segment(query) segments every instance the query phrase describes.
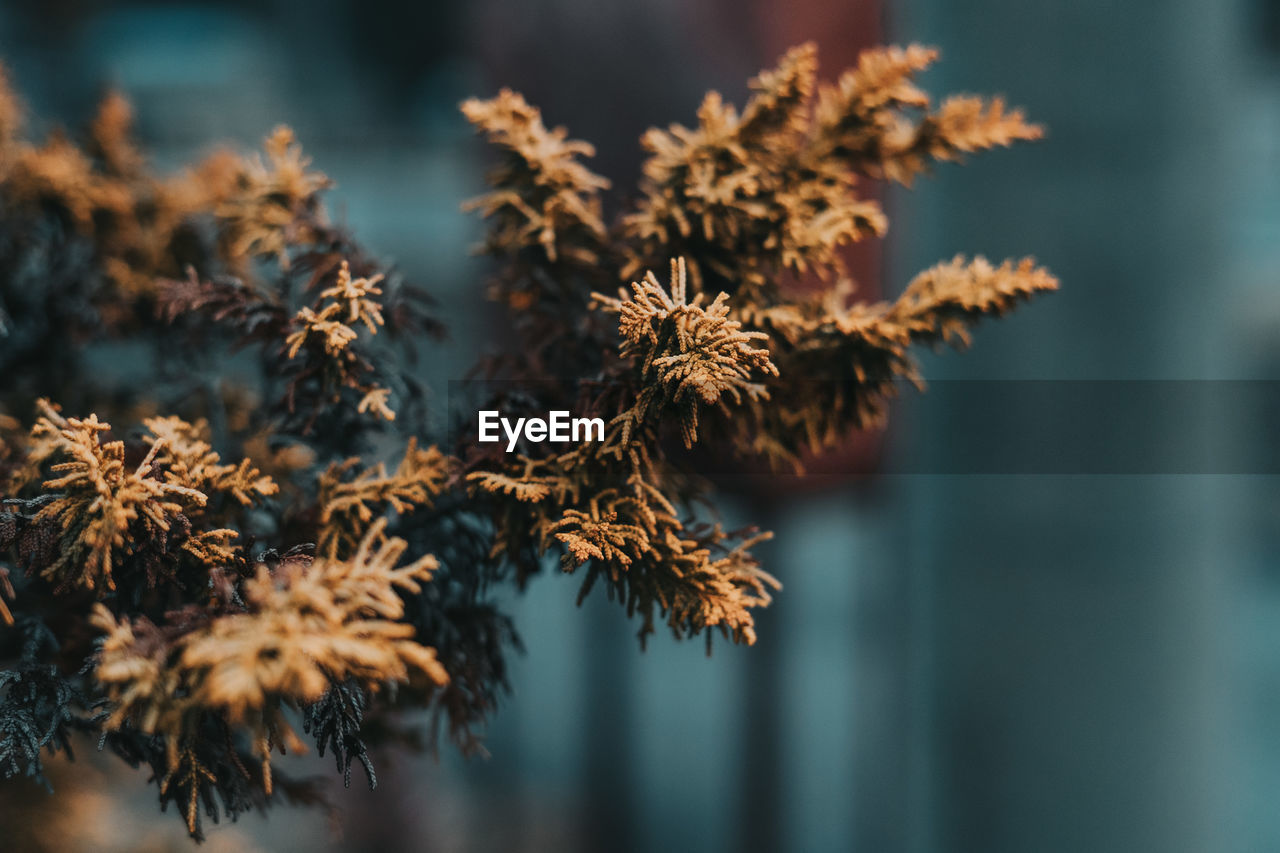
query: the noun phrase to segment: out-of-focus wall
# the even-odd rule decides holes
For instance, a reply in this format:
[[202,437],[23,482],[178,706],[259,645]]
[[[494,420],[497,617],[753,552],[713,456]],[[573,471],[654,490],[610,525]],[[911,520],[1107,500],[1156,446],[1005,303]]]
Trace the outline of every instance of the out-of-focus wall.
[[[1274,705],[1277,588],[1258,578],[1258,564],[1275,565],[1275,512],[1272,477],[1164,474],[1151,476],[922,477],[904,487],[922,549],[917,563],[929,650],[923,668],[931,750],[911,811],[924,826],[916,850],[1269,850],[1277,844],[1274,795],[1277,726],[1258,723]],[[946,58],[935,78],[948,88],[1002,89],[1050,127],[1047,141],[939,177],[901,201],[909,227],[899,243],[898,263],[910,269],[961,250],[999,256],[1033,253],[1063,279],[1063,290],[1051,302],[984,333],[972,354],[929,362],[937,377],[1036,379],[1273,379],[1276,312],[1280,135],[1274,55],[1265,60],[1264,3],[942,3],[913,0],[899,19],[898,34],[945,46]],[[1146,438],[1154,448],[1200,430],[1204,440],[1242,449],[1270,443],[1275,430],[1254,411],[1208,411],[1203,423],[1158,423]],[[923,399],[908,447],[930,448],[942,465],[966,446],[965,436],[948,435],[949,411]],[[1033,439],[1049,445],[1071,441],[1082,426],[1123,411],[1064,411]],[[1007,408],[989,413],[992,425],[1017,421],[1028,405],[1010,393]]]

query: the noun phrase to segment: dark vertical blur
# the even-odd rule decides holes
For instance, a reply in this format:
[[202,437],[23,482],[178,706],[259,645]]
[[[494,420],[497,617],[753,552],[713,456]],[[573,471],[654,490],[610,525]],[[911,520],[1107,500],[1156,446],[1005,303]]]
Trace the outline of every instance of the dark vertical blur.
[[[1258,503],[1266,477],[1158,476],[920,477],[904,485],[912,530],[924,545],[914,565],[929,612],[920,701],[931,743],[912,809],[924,826],[918,850],[1252,850],[1277,846],[1274,798],[1276,725],[1254,723],[1261,685],[1273,710],[1277,638],[1274,586],[1260,586],[1249,563],[1277,558],[1251,541],[1250,528],[1275,529],[1275,506]],[[945,48],[935,79],[944,88],[1003,91],[1050,127],[1047,141],[949,170],[902,199],[898,268],[905,272],[960,250],[999,257],[1033,253],[1063,279],[1062,293],[1014,320],[986,330],[965,358],[930,360],[933,377],[1118,379],[1275,377],[1274,340],[1280,266],[1277,262],[1277,81],[1262,22],[1275,14],[1260,3],[981,2],[959,5],[920,0],[906,4],[899,32]],[[905,446],[946,461],[964,443],[947,431],[948,410],[924,397]],[[1231,444],[1272,442],[1274,425],[1248,422],[1245,412],[1224,412],[1206,436]],[[1082,426],[1126,414],[1118,410],[1062,412],[1035,440],[1050,446],[1068,441]],[[1153,446],[1209,425],[1169,421],[1146,436]],[[993,425],[1020,414],[1017,399],[989,416]]]

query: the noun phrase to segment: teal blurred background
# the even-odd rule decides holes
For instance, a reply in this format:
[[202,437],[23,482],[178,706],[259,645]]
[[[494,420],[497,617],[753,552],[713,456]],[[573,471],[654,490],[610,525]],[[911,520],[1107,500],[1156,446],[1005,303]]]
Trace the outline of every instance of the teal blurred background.
[[[874,474],[729,484],[731,521],[757,521],[778,533],[763,558],[784,585],[751,650],[656,638],[642,655],[623,612],[597,597],[575,608],[576,582],[549,574],[510,602],[528,651],[514,663],[513,693],[488,732],[488,760],[379,755],[380,790],[338,791],[340,838],[316,814],[285,809],[212,830],[209,849],[519,851],[1280,851],[1280,483],[1273,474],[933,475],[901,471],[944,470],[963,447],[946,394],[903,407]],[[287,0],[229,3],[47,2],[0,6],[0,53],[37,117],[79,127],[107,83],[134,99],[142,138],[160,166],[176,167],[221,140],[249,149],[279,121],[291,124],[319,167],[338,181],[330,206],[364,241],[438,296],[454,334],[428,361],[437,386],[460,376],[485,345],[484,263],[466,252],[481,230],[457,205],[481,190],[487,154],[455,109],[460,99],[510,85],[600,150],[594,166],[627,188],[639,173],[638,135],[649,125],[689,121],[708,87],[741,102],[747,78],[794,42],[816,39],[832,77],[867,43],[916,41],[941,47],[944,59],[924,79],[930,90],[1003,93],[1050,129],[1046,142],[988,154],[888,198],[894,231],[877,260],[883,293],[895,294],[916,271],[959,252],[1036,257],[1062,278],[1062,291],[980,331],[970,353],[926,358],[931,379],[1136,380],[1280,379],[1280,11],[1276,0],[1007,0],[872,2],[825,0],[475,0],[465,3]],[[118,779],[123,805],[103,811],[121,826],[84,849],[183,848],[178,818],[157,816],[140,776]],[[1207,427],[1214,441],[1266,450],[1279,435],[1267,412],[1230,411]],[[1111,412],[1072,409],[1041,423],[1034,441],[1052,445]],[[993,426],[1024,416],[1016,394],[987,414]],[[1173,420],[1152,427],[1155,446],[1197,426]]]

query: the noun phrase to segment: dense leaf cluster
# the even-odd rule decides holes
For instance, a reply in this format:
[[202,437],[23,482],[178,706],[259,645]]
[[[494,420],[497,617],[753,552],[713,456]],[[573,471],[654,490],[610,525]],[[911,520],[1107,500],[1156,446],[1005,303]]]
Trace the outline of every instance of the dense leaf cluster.
[[894,303],[858,301],[841,253],[849,243],[884,235],[888,220],[865,186],[871,180],[909,181],[938,161],[1041,134],[999,101],[952,97],[936,107],[913,79],[936,55],[922,48],[872,50],[833,84],[818,83],[816,50],[802,45],[755,79],[742,111],[709,94],[692,126],[649,131],[643,182],[625,207],[607,209],[609,182],[582,164],[593,148],[543,124],[539,111],[510,90],[461,109],[501,152],[490,192],[472,203],[489,224],[484,248],[496,261],[490,292],[508,311],[510,347],[479,365],[479,375],[504,382],[485,408],[568,410],[606,420],[604,440],[572,446],[523,442],[513,454],[428,433],[423,390],[409,368],[415,345],[441,330],[428,297],[327,220],[322,195],[332,182],[313,168],[289,129],[278,128],[252,157],[223,151],[174,176],[156,176],[130,138],[128,103],[110,95],[81,145],[58,133],[39,143],[24,138],[21,103],[0,80],[0,772],[42,780],[46,755],[70,752],[76,731],[153,778],[162,807],[173,802],[196,839],[203,822],[319,795],[277,767],[276,752],[305,750],[304,734],[349,783],[355,763],[374,786],[373,737],[414,741],[396,722],[395,708],[429,708],[432,731],[470,751],[505,689],[516,627],[492,599],[499,585],[524,586],[549,560],[582,577],[580,597],[599,584],[639,620],[642,639],[662,622],[676,635],[756,641],[754,614],[780,588],[750,550],[768,533],[725,530],[694,508],[714,495],[713,485],[689,470],[690,452],[793,466],[882,421],[896,380],[920,381],[913,344],[967,344],[970,327],[1057,283],[1033,263],[957,258],[920,274]]

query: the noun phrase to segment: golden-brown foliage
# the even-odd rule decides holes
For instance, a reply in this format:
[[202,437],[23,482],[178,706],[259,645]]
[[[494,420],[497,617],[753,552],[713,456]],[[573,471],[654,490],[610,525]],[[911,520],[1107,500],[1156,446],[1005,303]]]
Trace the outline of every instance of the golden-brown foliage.
[[547,525],[545,530],[566,547],[563,564],[566,571],[591,563],[578,599],[585,597],[601,574],[609,581],[609,595],[624,602],[629,615],[639,614],[642,620],[641,637],[653,632],[657,616],[661,614],[676,637],[696,635],[711,627],[736,641],[752,644],[756,638],[752,609],[768,605],[779,582],[761,569],[748,550],[771,534],[750,535],[726,547],[729,536],[717,527],[691,530],[676,517],[674,509],[660,494],[638,489],[627,495],[606,490],[588,500],[586,510],[566,509],[559,520]]
[[17,139],[25,120],[25,108],[11,85],[7,69],[0,65],[0,175],[6,164],[4,157],[12,152],[12,147]]
[[274,130],[264,143],[266,160],[259,154],[248,160],[238,174],[234,187],[215,209],[224,232],[229,258],[272,258],[285,268],[290,265],[289,247],[316,242],[316,224],[322,222],[319,194],[333,184],[324,174],[309,170],[311,159],[303,155],[292,130],[282,124]]
[[[1020,109],[1006,112],[1002,99],[987,100],[961,95],[946,99],[936,111],[930,111],[932,99],[914,84],[914,76],[937,60],[938,51],[913,44],[905,49],[893,47],[864,52],[855,68],[845,72],[834,86],[821,86],[815,111],[815,138],[823,151],[850,162],[862,173],[909,185],[916,176],[927,170],[931,160],[955,161],[965,154],[1024,140],[1038,140],[1043,134],[1041,127],[1027,123]],[[923,113],[919,120],[913,120],[913,112]]]
[[379,303],[370,297],[382,295],[382,290],[375,285],[384,277],[380,274],[367,278],[351,276],[348,262],[344,260],[340,266],[335,284],[319,293],[320,308],[318,312],[305,305],[295,317],[299,328],[287,337],[285,342],[289,358],[295,358],[301,349],[313,336],[323,342],[324,351],[331,356],[338,356],[357,336],[357,331],[352,326],[358,322],[363,324],[371,334],[377,334],[377,328],[385,324]]
[[362,462],[356,457],[330,466],[320,477],[318,505],[320,509],[318,552],[331,557],[347,554],[355,547],[376,517],[388,511],[405,513],[426,505],[442,490],[449,475],[449,460],[435,447],[419,448],[415,439],[411,438],[401,460],[393,472],[388,472],[383,462],[354,474]]
[[[354,683],[373,693],[391,684],[407,684],[416,674],[439,686],[449,681],[433,650],[413,641],[414,627],[400,621],[405,611],[400,591],[418,593],[437,565],[429,555],[399,567],[407,543],[383,536],[384,520],[375,521],[350,559],[286,560],[274,571],[262,564],[243,587],[244,611],[195,620],[192,626],[116,618],[104,605],[96,606],[93,624],[105,634],[96,675],[112,704],[107,729],[129,726],[165,738],[171,775],[193,759],[188,749],[203,714],[218,713],[232,725],[246,728],[262,765],[270,793],[270,751],[275,745],[304,750],[283,711],[318,701],[333,684]],[[190,831],[195,832],[194,814],[188,813]]]
[[508,154],[504,161],[490,176],[491,183],[498,189],[466,204],[494,222],[489,233],[490,250],[509,253],[531,246],[539,246],[551,263],[563,256],[588,264],[597,262],[605,236],[599,191],[609,187],[609,181],[585,168],[577,158],[594,156],[594,148],[589,143],[568,139],[565,128],[547,129],[543,124],[539,110],[529,105],[521,95],[504,88],[494,100],[469,100],[461,106],[465,116]]
[[[176,176],[157,177],[131,136],[132,108],[119,94],[106,97],[79,145],[60,131],[33,143],[22,136],[23,110],[0,71],[0,376],[0,409],[26,415],[41,394],[61,390],[86,417],[68,417],[41,401],[33,430],[0,413],[0,765],[5,773],[42,777],[42,753],[68,750],[71,731],[91,730],[130,765],[151,765],[162,802],[180,801],[191,834],[200,838],[199,814],[235,816],[271,804],[270,748],[301,746],[286,714],[296,711],[321,752],[330,748],[345,774],[355,760],[375,779],[360,729],[365,711],[388,684],[444,716],[464,749],[505,684],[503,654],[513,641],[511,624],[484,600],[480,566],[456,562],[439,592],[426,584],[435,568],[430,539],[406,517],[445,489],[449,463],[436,448],[420,449],[410,436],[422,427],[421,390],[404,365],[410,338],[438,331],[426,294],[371,258],[344,230],[328,224],[321,195],[331,182],[310,166],[287,127],[267,139],[264,157],[242,158],[223,150]],[[164,355],[122,380],[101,370],[99,344],[122,343]],[[409,447],[393,474],[364,457],[387,433]],[[303,786],[278,775],[289,799],[315,799]],[[393,398],[408,428],[393,433]],[[107,637],[98,653],[89,614]],[[246,770],[244,756],[261,759],[261,775]],[[114,432],[106,420],[140,426]]]
[[570,572],[590,563],[580,594],[585,595],[600,575],[607,579],[609,592],[642,618],[641,637],[651,633],[660,614],[678,637],[715,627],[734,640],[754,642],[753,608],[766,604],[778,582],[759,569],[747,548],[764,537],[750,537],[734,546],[719,528],[691,531],[662,487],[673,475],[654,445],[666,419],[675,419],[686,448],[697,440],[699,406],[716,406],[728,416],[730,407],[765,396],[758,379],[775,371],[765,350],[754,345],[766,335],[741,332],[739,323],[729,319],[725,293],[704,308],[701,295],[687,300],[685,265],[672,262],[670,293],[651,274],[617,299],[596,294],[595,300],[619,318],[623,356],[635,365],[631,403],[610,421],[603,441],[538,460],[524,457],[500,471],[478,470],[467,475],[474,493],[486,495],[503,507],[496,553],[514,556],[530,544],[541,551],[558,542],[563,548],[562,568]]
[[207,424],[202,421],[191,424],[175,416],[148,418],[144,422],[150,434],[148,441],[156,450],[155,460],[158,470],[162,470],[166,481],[211,495],[226,494],[245,506],[277,493],[279,487],[270,477],[263,474],[246,458],[238,464],[221,464],[221,458],[207,442]]
[[[1002,100],[950,98],[935,112],[929,112],[930,98],[911,79],[936,58],[936,51],[915,46],[867,51],[836,85],[817,84],[817,48],[810,44],[791,49],[776,68],[752,80],[753,95],[740,115],[712,91],[699,109],[697,128],[650,129],[642,141],[648,152],[642,198],[636,210],[623,218],[624,237],[635,244],[622,274],[627,277],[670,256],[686,255],[695,284],[701,289],[705,276],[713,276],[718,287],[753,288],[775,285],[783,271],[839,276],[844,271],[837,249],[846,244],[885,233],[888,223],[876,200],[858,196],[857,177],[886,178],[908,183],[933,160],[955,160],[965,153],[1041,136],[1040,128],[1026,123],[1020,111],[1005,112]],[[913,111],[924,112],[918,122],[910,118]]]
[[394,421],[397,415],[390,404],[391,389],[368,380],[375,367],[355,344],[360,338],[359,326],[363,326],[370,338],[386,325],[380,298],[384,290],[377,285],[386,277],[380,273],[368,277],[352,275],[349,262],[343,258],[338,264],[332,285],[319,291],[312,304],[302,306],[293,317],[281,348],[298,377],[318,377],[322,405],[340,401],[342,389],[350,389],[360,396],[353,399],[356,414],[368,414],[387,422]]
[[157,441],[137,467],[126,466],[123,441],[101,442],[101,436],[111,428],[92,415],[84,419],[62,417],[49,405],[33,430],[33,438],[53,443],[51,472],[60,476],[44,481],[43,490],[53,498],[35,516],[35,522],[55,532],[54,559],[41,569],[41,574],[62,586],[81,585],[91,590],[100,584],[111,590],[116,584],[111,572],[121,553],[163,536],[182,512],[202,506],[208,497],[196,488],[156,477],[156,457],[164,443]]
[[[937,107],[914,79],[937,55],[922,46],[871,50],[833,83],[819,82],[816,48],[802,44],[754,79],[741,110],[710,92],[692,125],[647,131],[641,186],[606,217],[606,180],[583,165],[594,152],[512,91],[462,104],[464,114],[502,153],[488,193],[468,204],[490,222],[485,250],[501,262],[489,291],[510,309],[513,350],[479,372],[516,383],[497,396],[523,412],[571,409],[604,422],[603,440],[570,445],[526,439],[510,454],[460,443],[453,458],[414,437],[425,432],[424,390],[408,367],[412,338],[435,329],[425,297],[328,221],[321,195],[331,184],[281,126],[252,159],[222,151],[177,176],[157,177],[130,136],[131,108],[118,94],[106,97],[81,146],[59,132],[36,144],[23,138],[23,109],[0,70],[0,331],[0,371],[22,388],[0,395],[20,415],[56,386],[85,418],[65,417],[44,401],[31,431],[0,413],[0,650],[19,649],[0,669],[0,762],[5,772],[40,776],[42,751],[65,750],[72,730],[92,729],[126,762],[151,766],[163,803],[178,802],[194,837],[201,817],[265,808],[287,777],[272,770],[271,749],[302,749],[294,717],[347,778],[355,760],[375,779],[360,728],[369,702],[427,705],[465,750],[506,685],[504,651],[518,640],[488,591],[502,581],[524,585],[551,554],[587,595],[597,582],[639,620],[642,639],[664,622],[674,635],[756,641],[755,614],[780,586],[752,552],[769,534],[706,523],[700,510],[713,484],[688,470],[700,458],[793,465],[883,421],[897,382],[922,383],[911,346],[967,345],[972,326],[1058,284],[1030,259],[996,264],[959,257],[919,274],[895,301],[857,301],[844,249],[887,232],[873,180],[909,182],[938,163],[1042,133],[998,98],[947,97]],[[152,400],[137,388],[101,388],[86,348],[106,339],[146,344],[167,357],[151,374],[169,385]],[[370,453],[405,447],[393,470]],[[143,424],[139,433],[114,433],[105,421]],[[671,265],[665,287],[652,271]]]
[[1035,294],[1057,289],[1057,280],[1028,258],[994,267],[981,256],[970,261],[960,256],[917,275],[895,302],[846,304],[845,294],[837,290],[818,300],[751,310],[752,320],[771,334],[771,345],[783,374],[802,378],[793,384],[782,381],[769,385],[772,396],[769,405],[751,404],[751,416],[731,425],[737,444],[781,464],[799,465],[800,456],[838,446],[850,429],[882,428],[885,423],[887,401],[895,395],[900,382],[922,388],[923,377],[909,349],[914,345],[950,344],[961,348],[970,342],[970,328],[985,316],[999,317]]
[[[104,273],[126,301],[154,293],[157,278],[182,271],[173,250],[181,229],[191,216],[216,204],[232,190],[239,163],[225,152],[216,153],[192,170],[170,178],[156,178],[145,167],[147,162],[132,141],[132,108],[120,94],[108,93],[90,126],[88,146],[83,151],[58,131],[38,146],[21,140],[21,107],[0,70],[0,196],[13,208],[34,210],[46,205],[62,211],[79,233],[91,239]],[[125,318],[112,315],[113,322]]]
[[62,588],[115,589],[114,567],[140,558],[154,584],[153,573],[185,554],[212,568],[234,558],[227,544],[238,535],[234,530],[216,526],[194,527],[204,516],[210,495],[225,495],[245,506],[277,492],[277,485],[245,459],[238,464],[220,464],[220,457],[199,437],[204,425],[194,425],[173,417],[148,419],[147,453],[136,466],[126,464],[125,442],[101,440],[112,428],[92,415],[84,419],[63,417],[53,405],[40,401],[43,413],[32,430],[25,466],[34,473],[46,469],[53,475],[42,483],[40,510],[31,518],[31,541],[41,543],[29,550],[27,566]]
[[[566,571],[589,565],[586,587],[601,574],[630,610],[642,613],[642,635],[662,613],[677,635],[715,625],[737,640],[754,639],[751,609],[767,603],[772,583],[747,551],[755,536],[735,544],[719,529],[693,535],[677,512],[701,487],[669,458],[662,436],[674,426],[687,449],[699,443],[714,455],[759,457],[798,469],[804,456],[835,447],[853,430],[881,426],[896,381],[920,383],[912,344],[968,344],[968,329],[983,316],[999,316],[1025,297],[1056,288],[1056,280],[1029,260],[997,266],[958,258],[920,275],[894,303],[858,303],[841,252],[847,244],[885,234],[888,220],[866,186],[874,178],[908,183],[935,162],[1042,134],[999,99],[948,98],[936,109],[914,78],[937,58],[936,51],[918,46],[870,50],[834,83],[819,83],[816,48],[802,44],[750,82],[752,94],[741,112],[711,91],[698,110],[696,126],[648,130],[640,195],[606,234],[596,225],[599,183],[572,159],[590,147],[564,143],[565,130],[548,137],[535,110],[508,90],[489,102],[468,101],[463,113],[505,153],[504,166],[489,176],[495,189],[477,205],[492,223],[487,248],[505,263],[494,291],[512,308],[524,348],[537,354],[548,334],[576,342],[582,381],[558,397],[607,416],[605,441],[567,451],[530,447],[516,460],[476,457],[465,476],[473,494],[490,500],[499,533],[494,553],[520,563],[558,543]],[[617,344],[599,332],[591,309],[617,317]],[[672,263],[671,289],[663,289],[650,269]],[[618,280],[634,282],[616,298],[599,294]],[[562,175],[553,193],[537,177]],[[583,290],[595,291],[585,308],[573,296]],[[563,215],[589,206],[591,217]],[[555,261],[580,257],[579,267]]]
[[0,568],[0,621],[8,625],[13,625],[14,621],[11,611],[6,603],[5,598],[13,599],[16,594],[9,577],[9,573],[7,569]]
[[848,163],[823,150],[813,132],[810,112],[817,71],[816,49],[810,44],[790,50],[775,70],[763,73],[752,81],[753,95],[741,114],[714,92],[708,94],[698,112],[698,127],[691,129],[677,125],[648,131],[641,141],[650,155],[645,164],[642,201],[621,220],[630,260],[621,273],[627,278],[672,256],[687,256],[695,289],[718,287],[731,290],[766,286],[785,270],[800,273],[840,266],[836,250],[848,243],[884,233],[888,224],[877,202],[855,195],[855,171]]
[[623,442],[627,442],[633,424],[645,421],[652,412],[670,406],[677,411],[685,447],[691,447],[697,438],[698,405],[724,407],[722,396],[737,404],[744,399],[759,400],[768,396],[762,384],[752,380],[764,375],[778,375],[767,350],[756,345],[768,340],[766,333],[741,331],[741,323],[729,318],[728,294],[721,293],[704,309],[702,293],[688,301],[685,260],[681,258],[672,261],[670,295],[651,272],[632,286],[632,295],[615,299],[595,293],[595,300],[606,310],[618,314],[622,344],[620,353],[638,364],[637,388],[642,389],[624,420]]

